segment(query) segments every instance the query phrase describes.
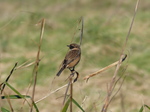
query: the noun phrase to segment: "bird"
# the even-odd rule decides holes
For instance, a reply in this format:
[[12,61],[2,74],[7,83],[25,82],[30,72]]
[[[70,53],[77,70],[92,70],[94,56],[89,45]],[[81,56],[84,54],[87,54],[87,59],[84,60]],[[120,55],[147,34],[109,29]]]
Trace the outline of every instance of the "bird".
[[[75,43],[72,43],[69,45],[66,46],[69,47],[69,51],[66,55],[61,65],[60,69],[56,75],[56,76],[60,76],[60,75],[64,69],[68,68],[71,72],[75,71],[75,72],[77,75],[78,78],[78,72],[77,72],[73,69],[75,69],[75,67],[79,62],[81,58],[81,52],[80,45],[79,45]],[[77,80],[76,78],[75,81]]]

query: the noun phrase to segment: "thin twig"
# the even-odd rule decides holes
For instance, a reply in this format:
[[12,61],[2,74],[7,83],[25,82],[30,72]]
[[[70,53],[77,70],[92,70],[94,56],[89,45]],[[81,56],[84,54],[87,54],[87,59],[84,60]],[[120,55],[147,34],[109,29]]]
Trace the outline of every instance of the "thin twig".
[[[26,64],[30,61],[26,61],[26,62],[15,68],[17,69],[14,70],[26,68],[36,63],[35,61],[28,64]],[[30,82],[27,88],[26,95],[29,93],[29,90],[32,84],[33,80],[33,78],[31,78]],[[28,105],[29,104],[27,100],[26,100],[27,99],[23,100],[22,107],[21,106],[20,111],[22,111],[23,107],[23,106],[25,103],[25,101],[27,101]],[[30,105],[29,105],[30,107],[32,106]],[[40,60],[41,60],[41,59],[40,58]],[[32,99],[31,100],[32,102]]]
[[121,107],[122,112],[125,112],[125,108],[124,99],[124,95],[121,89],[120,94],[121,103],[120,101]]
[[114,89],[121,78],[123,77],[125,72],[127,68],[127,66],[126,66],[123,72],[122,73],[122,74],[115,82],[112,88],[112,91],[114,91]]
[[[89,96],[85,96],[81,104],[81,106],[82,108],[84,104],[88,97]],[[77,111],[80,112],[80,111],[81,110]]]
[[[71,83],[70,86],[70,112],[72,112],[73,108],[72,109],[72,104],[73,92],[73,83]],[[72,77],[70,77],[70,82],[72,82]]]
[[40,38],[39,42],[37,55],[34,68],[33,72],[34,76],[34,81],[32,93],[32,104],[30,112],[32,112],[33,108],[34,99],[35,91],[35,90],[37,79],[38,70],[40,58],[40,54],[42,41],[43,36],[44,32],[45,19],[43,19],[39,22],[41,23],[41,27]]
[[66,87],[67,87],[68,84],[66,84],[64,85],[59,88],[58,88],[55,90],[51,92],[42,98],[36,101],[35,103],[38,103],[43,100],[50,96],[52,94],[59,91],[60,90]]
[[[73,82],[69,80],[68,84],[67,85],[67,86],[64,97],[63,104],[64,106],[65,102],[67,96],[68,90],[71,84],[72,82],[73,84]],[[70,75],[69,78],[72,78],[73,76],[74,75]]]
[[109,102],[110,105],[111,102],[120,90],[126,77],[126,75],[123,79],[123,80],[120,85],[118,89],[114,95],[112,97]]
[[[10,100],[9,96],[7,99],[7,101],[10,107],[11,111],[12,112],[14,112],[14,110],[10,101]],[[5,97],[6,96],[8,96],[10,95],[8,95],[4,92]]]
[[84,21],[83,17],[81,17],[82,24],[80,37],[80,47],[82,43],[83,33]]
[[78,23],[75,30],[73,34],[73,36],[70,43],[72,43],[73,40],[79,28],[79,24],[81,23],[82,18],[81,16],[78,20]]
[[116,80],[116,77],[119,69],[121,65],[122,55],[123,54],[127,44],[129,36],[130,36],[130,34],[133,24],[134,20],[137,10],[139,2],[139,0],[137,0],[136,7],[135,5],[135,10],[131,23],[129,30],[127,35],[126,40],[122,49],[119,61],[119,63],[118,63],[115,71],[112,79],[110,83],[109,91],[105,101],[102,109],[101,112],[106,112],[109,105],[109,103],[111,99],[110,98],[112,94],[113,90],[112,92],[113,89],[113,86]]
[[[11,71],[10,72],[9,76],[6,78],[5,82],[9,82],[8,81],[10,77],[14,71],[17,65],[17,63],[15,63],[15,64]],[[1,95],[6,85],[4,84],[3,83],[1,90]]]
[[35,61],[34,61],[30,63],[27,63],[30,61],[27,61],[25,62],[17,67],[16,66],[15,70],[20,69],[26,68],[30,66],[35,64]]
[[51,82],[49,92],[51,92],[54,82],[54,81],[56,77],[55,75]]
[[[106,70],[117,65],[119,62],[120,61],[117,61],[103,68],[98,71],[91,74],[85,77],[84,76],[84,80],[88,81],[88,79],[94,76],[99,74],[100,73],[101,73]],[[121,60],[122,60],[122,62],[126,59],[127,55],[124,55]]]
[[[27,88],[26,95],[29,93],[29,90],[32,84],[33,80],[33,78],[31,78],[30,82]],[[28,102],[26,99],[24,99],[22,105],[21,109],[20,107],[20,112],[21,112],[23,108],[23,104],[24,105],[26,101]],[[32,97],[31,100],[32,102]],[[31,108],[30,104],[29,105]]]
[[0,30],[2,30],[6,27],[14,20],[15,20],[15,18],[19,15],[21,14],[17,14],[13,16],[7,23],[0,27]]
[[67,86],[64,97],[63,104],[64,106],[65,102],[67,96],[68,90],[70,86],[71,82],[69,81],[67,85]]

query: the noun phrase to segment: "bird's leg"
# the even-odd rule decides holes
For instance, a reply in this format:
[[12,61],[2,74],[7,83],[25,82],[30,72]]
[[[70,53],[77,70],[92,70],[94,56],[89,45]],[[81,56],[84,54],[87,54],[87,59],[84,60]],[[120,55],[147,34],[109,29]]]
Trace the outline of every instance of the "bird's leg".
[[71,71],[71,75],[75,76],[74,75],[74,71],[75,72],[74,68],[71,69],[71,68],[68,69]]
[[73,69],[75,68],[70,69],[72,68],[68,69],[71,71],[71,75],[73,75],[74,77],[75,72],[77,76],[74,80],[74,82],[76,82],[79,76],[79,73],[78,72]]
[[79,76],[79,74],[76,70],[75,72],[77,76],[74,80],[74,82],[76,82]]
[[74,75],[74,71],[75,73],[74,69],[69,68],[69,69],[71,72],[70,76],[64,81],[66,81],[71,77],[75,76]]

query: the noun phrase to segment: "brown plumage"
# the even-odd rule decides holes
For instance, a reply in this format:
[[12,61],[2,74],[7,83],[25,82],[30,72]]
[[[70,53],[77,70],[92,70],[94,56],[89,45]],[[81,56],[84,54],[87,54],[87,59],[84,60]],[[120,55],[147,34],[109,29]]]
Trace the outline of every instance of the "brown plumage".
[[59,71],[56,75],[59,76],[65,68],[67,68],[71,71],[74,71],[75,66],[79,63],[81,56],[81,50],[79,45],[74,43],[71,44],[66,46],[68,46],[70,50],[66,55],[65,58],[62,63],[61,67]]

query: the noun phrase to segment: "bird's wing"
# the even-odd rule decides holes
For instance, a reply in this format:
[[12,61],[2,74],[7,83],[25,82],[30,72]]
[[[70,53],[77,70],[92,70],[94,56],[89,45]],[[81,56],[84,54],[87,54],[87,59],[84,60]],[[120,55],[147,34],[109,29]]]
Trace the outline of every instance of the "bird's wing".
[[66,65],[67,65],[73,61],[80,56],[81,53],[80,50],[72,50],[68,52],[64,60],[63,64]]

